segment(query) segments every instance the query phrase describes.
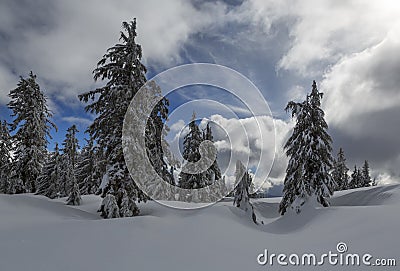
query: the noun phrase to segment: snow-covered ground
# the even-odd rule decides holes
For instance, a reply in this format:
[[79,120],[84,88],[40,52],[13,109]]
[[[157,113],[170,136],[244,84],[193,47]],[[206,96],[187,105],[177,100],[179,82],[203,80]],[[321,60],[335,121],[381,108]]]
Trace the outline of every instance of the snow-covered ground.
[[[253,201],[259,218],[263,221],[264,225],[255,225],[228,201],[221,202],[209,207],[196,210],[179,210],[166,207],[154,202],[149,202],[141,205],[142,215],[138,217],[107,220],[101,219],[96,211],[101,199],[96,196],[83,196],[83,206],[76,207],[68,206],[61,200],[50,200],[42,196],[26,195],[0,195],[0,271],[22,270],[61,271],[113,270],[117,271],[128,270],[133,271],[154,270],[173,271],[210,270],[343,270],[400,270],[400,185],[394,185],[338,192],[331,201],[333,207],[304,210],[301,215],[289,214],[282,217],[278,216],[277,209],[280,199],[258,199]],[[336,245],[340,242],[345,242],[348,247],[348,253],[370,254],[375,258],[396,258],[398,267],[334,266],[326,264],[322,266],[280,266],[275,262],[273,266],[268,265],[262,266],[257,263],[257,256],[266,249],[271,253],[299,254],[312,253],[319,255],[331,251],[336,252]]]

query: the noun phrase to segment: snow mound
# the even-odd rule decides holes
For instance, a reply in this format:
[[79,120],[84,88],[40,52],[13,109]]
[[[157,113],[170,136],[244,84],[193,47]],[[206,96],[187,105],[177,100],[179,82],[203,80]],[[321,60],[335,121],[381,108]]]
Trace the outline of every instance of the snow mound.
[[[111,270],[126,271],[139,270],[143,271],[152,270],[178,271],[183,270],[227,270],[231,271],[242,270],[364,270],[359,266],[345,268],[326,266],[308,267],[310,266],[258,266],[256,258],[266,248],[272,253],[322,253],[335,250],[338,242],[346,242],[350,252],[369,253],[375,257],[398,258],[400,220],[397,214],[400,206],[400,189],[398,185],[353,190],[338,193],[332,198],[333,206],[329,208],[312,207],[304,209],[300,215],[289,212],[283,216],[278,215],[277,205],[280,199],[258,199],[252,200],[257,211],[257,216],[265,224],[255,225],[240,209],[232,207],[232,202],[226,201],[220,202],[209,207],[195,210],[180,210],[166,207],[153,201],[140,205],[141,215],[137,217],[106,220],[100,218],[96,211],[102,198],[95,196],[82,196],[83,205],[73,207],[65,205],[65,199],[50,200],[40,196],[28,195],[0,195],[0,270],[14,271],[27,270],[56,271],[79,270]],[[377,267],[373,270],[398,270]]]
[[14,222],[13,219],[21,220],[26,219],[30,221],[34,221],[51,220],[56,221],[69,219],[88,220],[93,220],[100,219],[99,215],[68,206],[63,202],[49,199],[43,196],[38,196],[30,194],[20,194],[16,195],[0,195],[0,213],[7,216],[1,220],[0,226],[5,224]]
[[334,196],[330,201],[332,206],[369,206],[390,204],[394,204],[400,202],[400,185],[396,184],[396,185],[383,186],[379,186],[364,188],[350,190],[337,192]]

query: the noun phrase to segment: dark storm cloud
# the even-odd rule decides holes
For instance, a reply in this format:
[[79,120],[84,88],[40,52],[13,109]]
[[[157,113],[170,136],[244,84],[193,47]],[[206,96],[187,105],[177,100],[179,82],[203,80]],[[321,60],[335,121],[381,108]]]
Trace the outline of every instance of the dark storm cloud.
[[388,172],[393,176],[399,176],[400,168],[399,160],[400,148],[399,140],[400,126],[400,76],[400,38],[399,40],[400,27],[395,25],[388,30],[383,40],[378,44],[359,53],[347,57],[335,65],[327,72],[321,86],[326,95],[324,104],[336,146],[342,146],[347,150],[349,159],[352,166],[356,164],[360,165],[365,160],[369,160],[376,174]]
[[352,169],[354,165],[361,166],[365,159],[369,161],[372,169],[378,174],[390,171],[392,175],[399,175],[399,163],[400,146],[399,142],[400,126],[400,107],[353,117],[349,121],[353,121],[354,129],[358,132],[355,134],[346,129],[341,129],[335,128],[329,129],[334,140],[334,144],[336,152],[340,146],[345,150],[348,162],[348,166]]

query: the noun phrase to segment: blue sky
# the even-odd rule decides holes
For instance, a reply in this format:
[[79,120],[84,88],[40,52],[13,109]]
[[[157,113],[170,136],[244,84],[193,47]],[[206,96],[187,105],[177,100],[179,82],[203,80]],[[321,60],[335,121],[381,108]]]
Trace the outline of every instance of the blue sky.
[[[59,0],[17,1],[8,0],[0,2],[0,118],[10,120],[6,108],[8,90],[15,88],[20,75],[27,76],[32,69],[37,75],[40,85],[49,99],[59,131],[53,132],[54,141],[62,142],[66,128],[75,123],[83,136],[83,132],[93,117],[84,112],[83,105],[77,98],[78,94],[102,85],[101,81],[94,84],[91,73],[97,62],[109,47],[117,43],[122,22],[136,17],[138,25],[138,43],[142,44],[144,56],[143,61],[148,69],[148,78],[177,65],[200,62],[220,64],[238,71],[250,79],[259,89],[268,102],[277,126],[277,159],[272,174],[278,183],[282,178],[286,161],[280,146],[291,127],[290,116],[283,111],[288,100],[302,100],[315,79],[324,95],[323,105],[334,142],[335,154],[339,146],[343,146],[351,169],[356,164],[361,165],[365,159],[369,160],[375,175],[385,182],[399,179],[400,147],[398,136],[400,124],[399,111],[400,93],[399,89],[400,55],[400,4],[396,1],[320,1],[295,1],[249,0],[204,1],[168,0],[133,1],[128,0],[113,2],[89,0],[84,2],[76,0],[66,1]],[[190,99],[182,90],[171,99],[172,107]],[[225,96],[214,89],[202,86],[203,92],[215,95],[214,99],[223,100]],[[193,90],[186,89],[186,93],[193,94]],[[218,112],[209,112],[209,117]]]

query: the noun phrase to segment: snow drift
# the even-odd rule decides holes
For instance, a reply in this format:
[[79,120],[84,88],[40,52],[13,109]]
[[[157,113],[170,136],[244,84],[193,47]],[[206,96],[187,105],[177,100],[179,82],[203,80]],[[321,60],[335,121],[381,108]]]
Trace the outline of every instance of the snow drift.
[[[101,199],[96,196],[82,196],[82,206],[66,206],[65,199],[51,200],[44,197],[29,194],[21,195],[0,195],[0,269],[9,271],[18,270],[64,271],[69,270],[175,270],[362,270],[362,267],[321,266],[317,267],[301,266],[262,266],[257,263],[257,256],[266,249],[275,253],[321,253],[335,249],[338,242],[345,242],[352,252],[369,253],[375,257],[398,259],[400,219],[398,214],[400,209],[400,185],[393,185],[338,192],[331,200],[332,204],[330,208],[307,208],[299,215],[289,213],[282,217],[278,215],[279,198],[254,200],[257,217],[265,224],[256,225],[239,209],[232,206],[232,202],[224,201],[209,207],[196,210],[181,210],[169,208],[152,201],[141,205],[142,215],[138,217],[107,220],[101,219],[96,211]],[[397,270],[396,267],[374,267],[378,270]]]

